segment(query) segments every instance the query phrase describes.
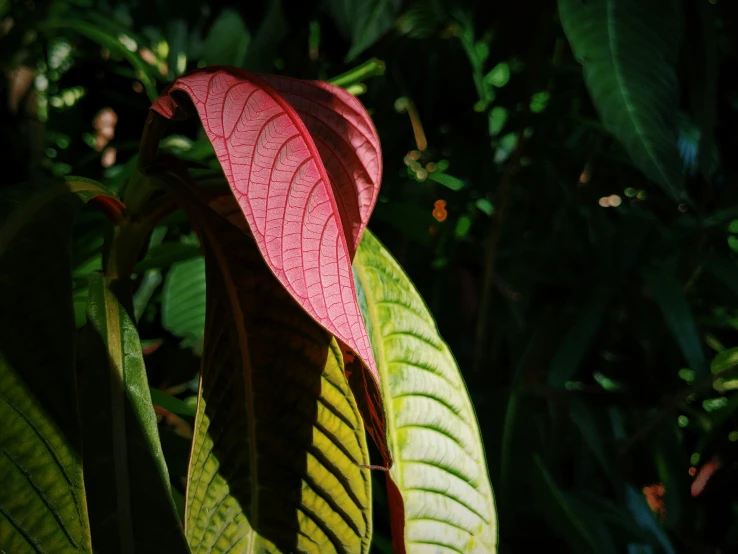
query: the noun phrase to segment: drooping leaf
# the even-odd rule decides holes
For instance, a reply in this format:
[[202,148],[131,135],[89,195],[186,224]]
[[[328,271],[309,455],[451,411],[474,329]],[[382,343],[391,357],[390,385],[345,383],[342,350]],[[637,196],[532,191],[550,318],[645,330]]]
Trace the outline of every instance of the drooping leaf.
[[242,67],[245,59],[250,40],[250,34],[243,20],[237,11],[226,8],[220,14],[211,27],[205,40],[203,58],[207,65],[226,65]]
[[177,337],[196,340],[202,337],[205,327],[205,302],[206,296],[205,263],[203,256],[199,256],[186,261],[175,263],[167,274],[163,287],[162,300],[162,326]]
[[394,461],[388,485],[396,554],[434,551],[434,546],[441,552],[496,553],[497,529],[495,506],[477,421],[468,393],[452,355],[439,335],[435,324],[422,299],[399,265],[373,235],[367,231],[360,245],[354,265],[360,301],[378,364],[388,417],[388,435]]
[[[347,176],[328,172],[308,127],[286,98],[261,77],[237,69],[207,68],[179,79],[152,107],[154,113],[171,119],[189,108],[180,103],[184,92],[193,102],[247,223],[268,266],[292,297],[320,324],[360,358],[370,376],[362,381],[369,390],[362,410],[369,429],[389,464],[384,438],[383,412],[378,391],[379,376],[358,306],[351,272],[352,240],[346,236],[346,227],[357,240],[372,208],[361,198],[376,198],[376,191],[364,192],[364,186],[377,187],[381,164],[378,159],[378,140],[368,116],[359,103],[342,90],[327,84],[305,83],[265,76],[284,90],[288,97],[303,96],[300,107],[316,133],[316,140],[339,152],[336,140],[349,141],[357,156],[343,160],[345,170],[362,188],[356,212],[342,199],[358,192],[353,187],[349,192]],[[340,172],[339,164],[330,163],[331,172]],[[348,130],[351,125],[357,130],[356,135]]]
[[133,552],[188,553],[189,549],[171,497],[169,478],[161,447],[139,339],[133,316],[130,281],[114,280],[93,274],[89,287],[88,324],[80,333],[78,359],[80,411],[82,426],[82,449],[93,546],[99,552]]
[[186,534],[194,552],[236,552],[240,554],[310,552],[356,554],[368,552],[371,538],[371,485],[363,423],[344,373],[343,356],[337,342],[296,303],[266,266],[252,237],[207,207],[196,203],[183,191],[179,192],[194,225],[199,228],[206,257],[208,299],[205,343],[186,505]]
[[396,20],[402,5],[401,0],[330,0],[329,5],[331,14],[335,20],[339,31],[345,36],[351,40],[351,47],[345,61],[351,61],[377,41],[380,37],[392,27]]
[[677,144],[677,108],[679,91],[675,69],[681,36],[681,3],[677,0],[666,0],[659,2],[644,2],[636,0],[562,0],[558,3],[560,19],[575,55],[583,67],[585,79],[594,103],[607,130],[616,136],[625,148],[633,163],[649,178],[662,187],[674,200],[685,199],[681,161]]
[[644,270],[643,275],[645,282],[664,316],[665,322],[682,352],[691,369],[703,375],[708,371],[700,338],[688,301],[685,297],[680,285],[672,273],[663,268],[652,267]]
[[[74,341],[75,323],[72,296],[71,260],[71,229],[75,213],[89,201],[111,193],[93,181],[71,178],[62,183],[45,188],[29,198],[21,190],[16,202],[0,205],[0,321],[3,331],[0,335],[0,504],[0,549],[7,553],[48,552],[68,553],[91,552],[90,534],[81,463],[79,419],[76,406]],[[5,188],[2,201],[17,197]]]
[[268,75],[263,79],[286,99],[299,115],[313,139],[327,172],[340,214],[350,254],[352,259],[377,200],[382,174],[382,161],[379,139],[373,123],[360,102],[343,88],[319,81],[302,81],[292,78]]

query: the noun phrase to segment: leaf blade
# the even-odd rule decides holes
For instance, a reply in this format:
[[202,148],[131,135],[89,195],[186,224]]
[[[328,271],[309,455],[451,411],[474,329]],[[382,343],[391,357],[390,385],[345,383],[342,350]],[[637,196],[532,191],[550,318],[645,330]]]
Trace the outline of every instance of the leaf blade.
[[395,463],[389,473],[396,489],[389,488],[389,495],[398,494],[391,503],[393,526],[402,533],[400,542],[394,544],[397,552],[422,552],[425,540],[461,552],[496,552],[497,528],[494,502],[476,417],[464,383],[448,348],[439,336],[433,320],[421,298],[397,263],[371,233],[366,232],[355,259],[355,272],[360,301],[377,357],[388,415],[388,433]]
[[[182,91],[192,99],[228,180],[267,264],[286,289],[317,321],[359,355],[376,379],[376,367],[356,301],[347,242],[329,178],[310,134],[296,111],[271,87],[257,76],[242,71],[209,68],[176,80],[170,91]],[[151,109],[167,118],[173,118],[177,108],[176,100],[169,95],[159,98]],[[289,144],[290,154],[282,153]]]
[[91,512],[90,519],[94,548],[101,551],[132,551],[189,553],[182,527],[177,517],[171,494],[168,472],[161,448],[156,418],[149,390],[138,333],[132,315],[131,282],[92,275],[89,286],[88,323],[81,333],[79,343],[80,403],[82,420],[83,458],[86,467],[85,480]]
[[89,201],[101,195],[113,195],[97,183],[71,178],[28,195],[25,188],[4,191],[2,213],[12,210],[0,229],[0,318],[4,331],[0,336],[0,413],[3,423],[0,427],[0,474],[4,483],[0,490],[0,548],[8,552],[56,551],[62,554],[92,551],[80,452],[80,429],[76,404],[74,354],[75,323],[72,297],[71,230],[75,214]]
[[264,264],[255,244],[243,231],[201,205],[190,203],[188,211],[201,228],[205,252],[209,294],[205,344],[186,506],[186,532],[194,552],[223,552],[229,548],[242,553],[311,551],[352,553],[368,553],[371,536],[371,482],[368,470],[368,455],[361,418],[344,374],[342,354],[336,342],[295,303]]
[[675,67],[681,34],[681,12],[677,0],[671,0],[654,4],[636,1],[596,0],[585,2],[577,0],[560,0],[559,5],[560,20],[576,57],[583,67],[585,79],[591,96],[607,130],[616,136],[625,148],[634,164],[648,177],[660,186],[675,200],[686,199],[677,141],[677,113],[678,87]]

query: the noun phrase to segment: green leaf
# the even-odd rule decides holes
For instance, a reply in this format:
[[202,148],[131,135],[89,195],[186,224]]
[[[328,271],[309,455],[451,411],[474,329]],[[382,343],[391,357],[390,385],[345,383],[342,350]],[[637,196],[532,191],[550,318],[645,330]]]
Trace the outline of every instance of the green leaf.
[[75,322],[72,298],[71,260],[71,228],[76,213],[87,201],[110,192],[92,181],[71,178],[62,183],[43,188],[34,195],[27,195],[28,186],[4,190],[0,210],[0,321],[3,331],[0,336],[0,456],[0,549],[9,554],[48,552],[65,553],[92,552],[82,471],[79,421],[76,407],[74,346]]
[[274,62],[277,56],[279,45],[289,32],[289,26],[284,14],[281,0],[274,0],[268,3],[267,12],[248,48],[246,59],[243,66],[250,71],[274,72]]
[[205,324],[206,298],[205,258],[201,255],[196,258],[174,264],[165,279],[162,295],[162,324],[164,328],[179,338],[198,339],[203,336]]
[[484,451],[474,410],[458,368],[447,346],[440,337],[434,321],[418,292],[395,260],[370,232],[366,231],[354,261],[355,278],[360,303],[379,369],[387,415],[388,435],[394,461],[390,476],[403,501],[391,503],[391,515],[396,533],[404,520],[404,540],[408,554],[427,552],[429,545],[435,545],[440,552],[495,553],[497,544],[497,519]]
[[186,504],[186,533],[193,552],[236,552],[240,554],[310,552],[359,554],[368,553],[371,540],[371,483],[368,452],[363,423],[345,374],[342,353],[337,343],[289,296],[264,261],[250,236],[181,191],[193,224],[199,227],[206,256],[208,301],[205,343]]
[[689,366],[699,374],[704,375],[707,370],[699,334],[696,327],[689,304],[686,299],[679,283],[673,273],[663,268],[652,267],[643,271],[644,280],[660,309],[663,315],[668,328],[677,342]]
[[193,406],[180,399],[165,393],[159,389],[151,388],[150,391],[151,397],[153,404],[169,411],[175,414],[186,416],[195,416],[196,410]]
[[250,40],[250,34],[240,15],[235,10],[226,8],[221,13],[215,21],[209,31],[204,46],[203,59],[207,65],[222,65],[242,67],[245,59]]
[[563,387],[576,373],[595,336],[599,329],[608,306],[613,296],[613,291],[608,287],[598,287],[593,291],[592,295],[575,319],[574,323],[563,339],[552,358],[548,374],[548,384],[555,387]]
[[169,553],[189,553],[171,495],[168,473],[161,448],[156,419],[150,394],[138,335],[132,314],[130,281],[115,280],[95,275],[90,278],[88,313],[88,323],[80,333],[78,351],[79,393],[85,480],[94,548],[98,552],[137,551]]
[[617,137],[625,148],[634,164],[649,178],[661,186],[675,201],[686,198],[683,182],[682,165],[677,144],[677,109],[679,89],[675,70],[681,36],[681,3],[677,0],[650,2],[634,0],[562,0],[558,3],[560,19],[575,55],[583,67],[585,80],[595,105],[607,130]]
[[386,32],[392,27],[400,11],[402,4],[401,0],[329,0],[328,4],[331,14],[336,22],[339,30],[343,35],[351,40],[351,47],[346,57],[347,62],[351,61],[372,45]]
[[161,269],[166,268],[176,263],[192,259],[192,258],[201,257],[202,252],[198,245],[185,244],[180,242],[167,242],[150,248],[143,259],[137,263],[134,269],[135,273],[141,273],[150,269]]
[[717,374],[738,366],[738,347],[734,347],[718,353],[712,361],[711,364],[711,370],[713,374]]
[[566,540],[572,552],[584,554],[599,552],[598,546],[587,523],[590,518],[583,518],[564,492],[560,490],[553,477],[538,454],[533,454],[533,464],[530,478],[533,492],[536,496],[540,511],[551,523],[552,528],[556,529]]

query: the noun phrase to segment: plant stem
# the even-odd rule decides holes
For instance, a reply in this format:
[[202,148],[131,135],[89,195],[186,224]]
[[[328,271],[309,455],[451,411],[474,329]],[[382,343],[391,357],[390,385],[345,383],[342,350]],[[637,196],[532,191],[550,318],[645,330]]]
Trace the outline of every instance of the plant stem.
[[384,75],[385,69],[385,63],[377,58],[372,58],[357,67],[327,81],[336,86],[345,88],[350,85],[360,82],[371,77]]

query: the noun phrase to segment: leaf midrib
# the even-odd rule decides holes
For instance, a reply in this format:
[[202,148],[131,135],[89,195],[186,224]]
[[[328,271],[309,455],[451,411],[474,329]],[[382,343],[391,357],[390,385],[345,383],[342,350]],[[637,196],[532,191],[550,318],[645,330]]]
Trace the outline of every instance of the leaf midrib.
[[[400,451],[396,440],[396,436],[392,424],[395,420],[394,408],[390,391],[388,390],[389,384],[387,379],[379,379],[386,414],[387,428],[387,434],[389,435],[390,451],[394,456],[399,456]],[[373,296],[367,292],[372,290],[368,284],[362,261],[362,263],[354,264],[353,268],[363,288],[368,313],[372,322],[377,322],[381,321],[378,317],[376,306]],[[377,352],[374,353],[377,365],[377,369],[387,367],[384,349],[383,338],[379,332],[378,325],[374,324],[370,326],[372,338],[371,345],[377,345]],[[401,471],[397,470],[394,474],[393,479],[399,490],[402,490],[402,478]]]
[[612,60],[615,77],[618,87],[618,92],[623,100],[625,106],[629,117],[636,130],[641,142],[645,148],[649,157],[652,161],[663,179],[665,184],[672,190],[672,184],[671,180],[664,170],[663,166],[651,148],[650,142],[644,139],[646,135],[629,99],[625,81],[623,78],[623,72],[616,52],[618,40],[618,34],[614,26],[615,19],[614,14],[614,0],[606,0],[606,21],[609,48]]

